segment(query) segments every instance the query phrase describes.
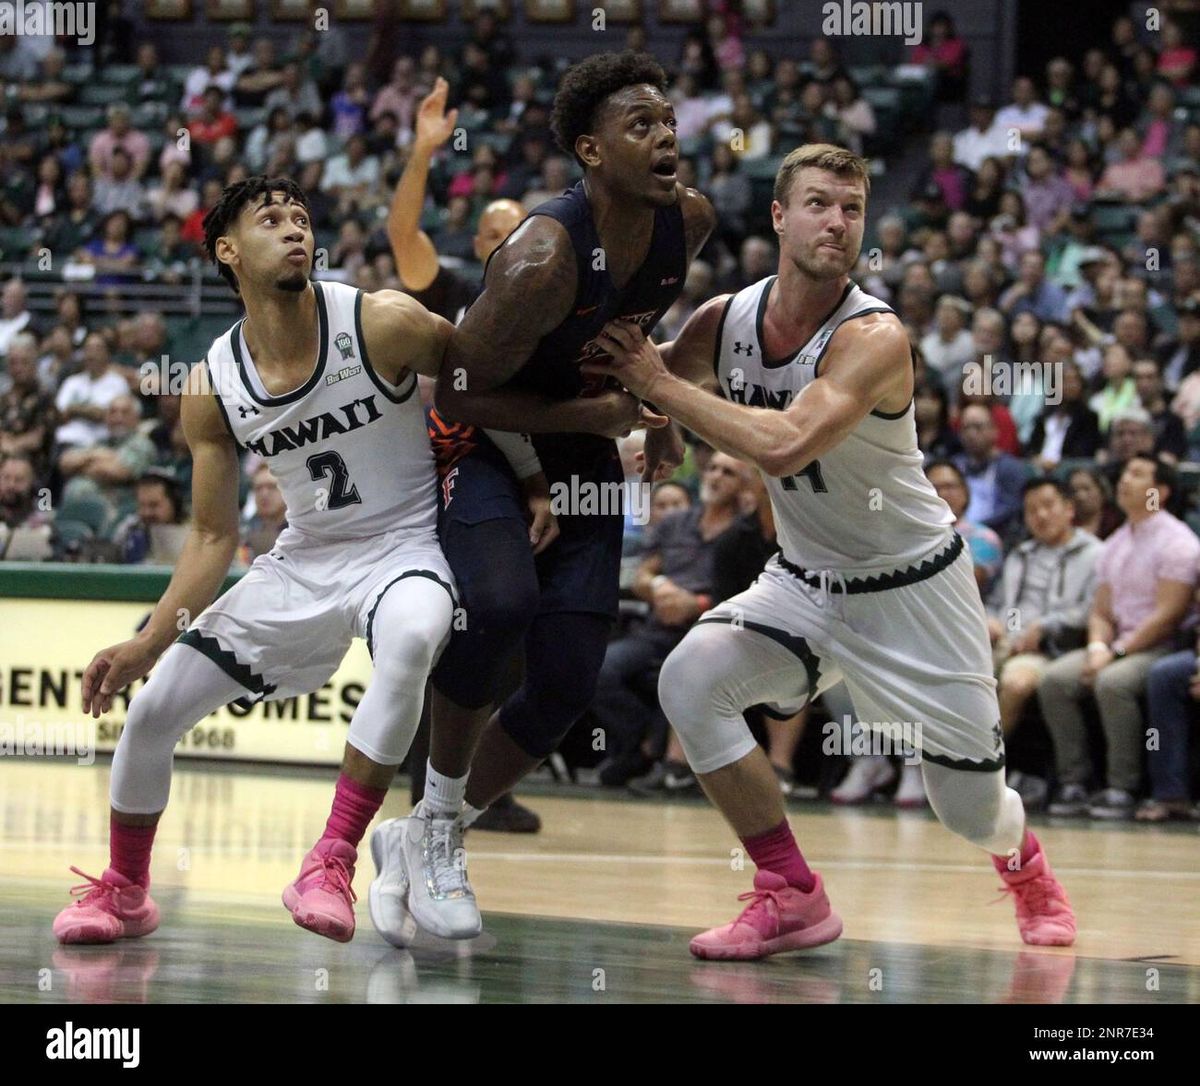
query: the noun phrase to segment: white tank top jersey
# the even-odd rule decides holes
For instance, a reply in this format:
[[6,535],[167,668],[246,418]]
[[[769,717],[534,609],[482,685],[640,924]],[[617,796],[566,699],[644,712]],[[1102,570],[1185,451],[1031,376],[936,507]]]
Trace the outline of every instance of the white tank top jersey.
[[[781,552],[787,560],[806,569],[838,571],[894,569],[907,566],[949,539],[954,516],[925,477],[916,434],[914,410],[912,403],[894,416],[874,410],[840,443],[798,474],[782,478],[763,476],[771,500]],[[721,394],[732,402],[784,411],[816,379],[833,333],[844,323],[870,313],[893,312],[891,308],[851,282],[812,338],[794,355],[779,360],[767,358],[763,345],[763,317],[770,291],[777,277],[771,276],[736,293],[727,304],[718,329],[714,361]]]
[[243,336],[244,317],[214,342],[205,359],[221,411],[236,443],[263,456],[277,479],[286,505],[289,527],[318,542],[365,538],[401,528],[436,531],[436,469],[417,388],[417,375],[411,371],[394,387],[372,368],[363,341],[361,317],[362,291],[342,283],[313,281],[319,326],[318,353],[314,370],[302,386],[282,396],[269,396],[260,380]]

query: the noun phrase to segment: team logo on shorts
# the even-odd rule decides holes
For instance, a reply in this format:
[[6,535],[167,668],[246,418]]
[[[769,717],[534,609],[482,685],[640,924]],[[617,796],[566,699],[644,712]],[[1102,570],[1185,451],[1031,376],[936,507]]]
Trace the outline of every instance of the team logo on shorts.
[[347,332],[342,332],[337,335],[334,342],[343,360],[350,359],[353,355],[353,342],[351,337]]

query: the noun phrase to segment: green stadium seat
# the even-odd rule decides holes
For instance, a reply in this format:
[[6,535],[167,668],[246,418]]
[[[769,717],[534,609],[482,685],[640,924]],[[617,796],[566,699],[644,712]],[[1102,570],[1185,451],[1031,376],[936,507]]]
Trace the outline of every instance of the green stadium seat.
[[81,495],[64,498],[58,510],[58,518],[65,521],[82,523],[90,528],[94,535],[102,537],[112,517],[112,507],[104,498],[92,495]]
[[1139,209],[1122,204],[1107,204],[1102,203],[1093,205],[1090,216],[1090,220],[1099,235],[1128,232],[1133,229]]
[[64,66],[62,74],[64,81],[77,85],[84,85],[93,78],[93,70],[91,64],[71,64]]
[[139,71],[136,65],[123,64],[107,65],[101,72],[101,78],[107,83],[128,86],[137,80]]
[[78,100],[81,105],[97,105],[106,106],[118,102],[128,102],[128,89],[124,86],[105,83],[86,83],[79,88]]
[[38,234],[35,229],[24,227],[6,227],[0,229],[0,257],[6,260],[23,260],[38,240]]
[[94,129],[101,127],[105,124],[105,110],[97,105],[79,105],[77,106],[63,106],[60,111],[60,116],[65,126],[71,131]]

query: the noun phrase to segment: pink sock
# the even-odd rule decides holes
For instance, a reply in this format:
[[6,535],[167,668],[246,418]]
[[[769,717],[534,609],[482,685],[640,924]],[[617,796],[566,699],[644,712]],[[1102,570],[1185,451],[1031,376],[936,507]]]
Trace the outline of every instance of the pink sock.
[[331,812],[321,839],[341,839],[356,847],[361,840],[370,822],[380,808],[388,789],[369,787],[350,778],[343,772],[338,777]]
[[[1022,867],[1032,859],[1041,849],[1040,843],[1031,830],[1026,829],[1020,852],[1019,861]],[[997,871],[1003,874],[1009,872],[1009,856],[992,855],[992,860]]]
[[145,888],[149,887],[149,862],[157,825],[141,827],[122,824],[110,812],[110,867],[129,880]]
[[777,827],[760,835],[741,839],[757,868],[780,875],[792,886],[804,892],[810,892],[815,884],[815,878],[799,850],[786,817]]

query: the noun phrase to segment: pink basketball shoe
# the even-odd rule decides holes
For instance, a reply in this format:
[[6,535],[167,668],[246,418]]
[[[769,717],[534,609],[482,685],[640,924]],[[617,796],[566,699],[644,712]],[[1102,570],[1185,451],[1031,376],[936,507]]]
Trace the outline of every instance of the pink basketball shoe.
[[1074,943],[1076,932],[1076,920],[1065,890],[1054,875],[1044,854],[1039,847],[1038,852],[1017,871],[999,871],[1005,885],[1004,892],[1011,892],[1015,900],[1018,927],[1024,943],[1033,945],[1068,946]]
[[297,925],[339,942],[349,942],[354,935],[355,923],[353,903],[356,899],[352,886],[357,855],[355,848],[347,842],[336,838],[321,839],[304,858],[299,876],[283,890],[282,903],[290,910]]
[[693,938],[690,944],[691,953],[699,958],[726,960],[754,960],[780,952],[815,947],[835,940],[842,934],[842,921],[832,910],[819,875],[812,890],[807,893],[789,885],[783,877],[761,869],[755,875],[753,891],[739,896],[739,900],[749,900],[750,904],[732,923],[705,932]]
[[69,869],[88,881],[70,889],[73,896],[84,895],[58,913],[53,923],[53,933],[61,944],[97,944],[112,943],[119,939],[140,937],[155,931],[159,922],[159,910],[145,888],[131,881],[110,867],[98,879],[73,866]]

